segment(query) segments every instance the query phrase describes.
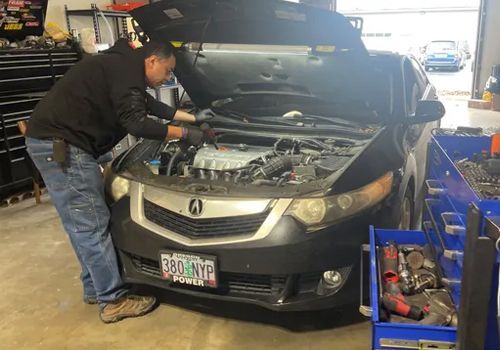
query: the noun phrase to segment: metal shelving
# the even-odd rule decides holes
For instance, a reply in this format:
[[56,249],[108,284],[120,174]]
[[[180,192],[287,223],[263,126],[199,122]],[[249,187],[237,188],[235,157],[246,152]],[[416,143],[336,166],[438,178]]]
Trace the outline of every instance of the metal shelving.
[[78,9],[70,10],[67,5],[64,6],[65,10],[66,20],[68,30],[71,31],[72,29],[70,18],[71,16],[90,17],[92,18],[95,35],[96,43],[102,43],[102,38],[100,30],[99,17],[101,12],[105,17],[111,18],[115,20],[116,33],[117,37],[125,36],[129,35],[128,34],[127,18],[131,16],[126,11],[119,11],[103,10],[99,9],[95,3],[92,3],[90,9]]

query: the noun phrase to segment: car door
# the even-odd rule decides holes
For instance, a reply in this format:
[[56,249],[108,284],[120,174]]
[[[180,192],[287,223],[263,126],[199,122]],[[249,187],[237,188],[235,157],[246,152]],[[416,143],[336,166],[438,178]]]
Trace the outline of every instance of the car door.
[[[416,213],[420,213],[421,208],[422,190],[426,173],[427,151],[427,145],[430,139],[432,129],[439,126],[438,122],[417,124],[408,126],[405,140],[407,144],[408,150],[413,156],[417,164],[415,176],[415,181]],[[437,96],[436,89],[429,81],[424,71],[420,65],[414,58],[407,57],[403,63],[404,71],[405,97],[406,113],[406,118],[412,118],[415,114],[418,100],[436,100]]]

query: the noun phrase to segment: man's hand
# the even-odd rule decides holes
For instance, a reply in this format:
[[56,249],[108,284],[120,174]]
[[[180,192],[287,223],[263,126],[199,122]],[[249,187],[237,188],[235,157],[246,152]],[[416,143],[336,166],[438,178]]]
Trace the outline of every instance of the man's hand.
[[204,122],[209,120],[215,117],[215,113],[210,109],[199,110],[195,115],[195,118],[196,122]]
[[216,136],[215,131],[208,123],[203,123],[200,127],[200,129],[203,133],[203,142],[211,144],[214,144],[216,140]]
[[184,128],[186,131],[185,135],[183,138],[189,145],[198,146],[203,143],[207,143],[211,144],[215,143],[215,131],[207,123],[203,123],[199,128],[192,127]]

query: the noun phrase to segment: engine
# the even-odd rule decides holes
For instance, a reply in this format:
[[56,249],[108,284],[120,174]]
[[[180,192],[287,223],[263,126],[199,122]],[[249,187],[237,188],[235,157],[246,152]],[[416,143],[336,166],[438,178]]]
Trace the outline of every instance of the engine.
[[237,184],[248,184],[274,186],[281,186],[287,184],[301,184],[324,178],[343,167],[350,157],[356,153],[359,146],[355,142],[337,141],[326,142],[313,139],[302,140],[288,139],[279,139],[270,146],[266,146],[247,144],[221,143],[214,145],[205,145],[197,149],[193,147],[187,149],[175,141],[164,146],[160,153],[160,161],[159,174],[161,175],[226,182]]

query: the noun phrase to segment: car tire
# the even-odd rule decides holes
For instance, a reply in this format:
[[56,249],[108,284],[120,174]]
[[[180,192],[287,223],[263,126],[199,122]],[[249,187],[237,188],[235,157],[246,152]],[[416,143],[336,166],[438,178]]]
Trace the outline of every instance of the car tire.
[[412,192],[410,188],[407,189],[401,203],[400,212],[400,217],[399,222],[398,229],[403,230],[409,230],[413,229],[414,215],[414,211],[415,205]]

